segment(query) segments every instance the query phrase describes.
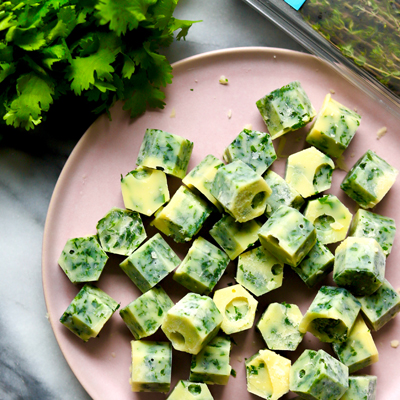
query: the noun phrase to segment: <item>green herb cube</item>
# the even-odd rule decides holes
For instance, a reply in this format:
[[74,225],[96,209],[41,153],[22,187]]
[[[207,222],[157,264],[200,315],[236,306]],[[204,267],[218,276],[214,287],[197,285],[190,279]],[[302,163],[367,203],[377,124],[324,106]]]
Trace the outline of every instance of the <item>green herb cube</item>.
[[317,239],[316,235],[316,231],[312,223],[303,216],[298,210],[285,206],[281,206],[260,229],[258,234],[262,246],[276,257],[280,261],[294,267],[298,265],[315,244]]
[[140,216],[137,212],[116,208],[112,208],[98,223],[96,226],[99,240],[103,250],[110,253],[128,256],[145,240],[147,236]]
[[184,186],[181,186],[173,196],[168,204],[164,207],[158,210],[151,225],[154,226],[166,235],[171,237],[175,242],[182,243],[189,241],[198,233],[206,219],[208,218],[213,210],[211,206],[204,200]]
[[73,300],[61,317],[60,322],[76,335],[86,342],[90,339],[97,336],[105,324],[119,307],[119,304],[102,290],[90,284],[85,284]]
[[145,293],[119,311],[120,315],[135,338],[137,340],[147,337],[155,333],[161,325],[164,318],[167,312],[174,304],[165,291],[161,287],[156,286]]
[[173,279],[191,291],[201,294],[208,294],[212,291],[224,272],[230,260],[228,256],[221,250],[203,238],[199,236],[193,243],[186,256],[174,274]]
[[394,219],[376,214],[366,210],[359,209],[354,217],[350,227],[349,236],[374,238],[380,245],[385,255],[388,256],[391,251],[396,231],[396,227]]
[[224,151],[224,159],[228,164],[236,160],[241,160],[256,172],[257,174],[262,175],[272,164],[277,158],[271,137],[268,133],[245,129],[244,129]]
[[299,325],[303,317],[303,316],[298,306],[294,304],[281,303],[270,303],[257,324],[257,327],[270,350],[282,350],[295,351],[305,335],[299,331]]
[[322,281],[333,269],[334,262],[335,258],[328,248],[317,240],[316,244],[314,246],[297,267],[292,267],[292,270],[299,275],[299,276],[309,288],[311,288]]
[[290,373],[290,390],[297,394],[299,394],[301,398],[313,400],[339,400],[348,388],[348,367],[337,360],[321,349],[318,352],[313,350],[305,350],[292,366]]
[[66,244],[58,260],[58,263],[72,283],[92,282],[98,280],[106,264],[108,257],[102,248],[96,235],[82,237],[69,239]]
[[267,126],[273,140],[290,131],[296,130],[304,126],[311,121],[316,114],[316,112],[309,99],[306,93],[298,81],[294,81],[282,87],[271,92],[256,102],[256,105],[263,119]]
[[120,267],[143,293],[149,290],[156,285],[181,263],[179,258],[165,240],[157,233],[140,247],[119,265]]
[[368,150],[356,163],[350,170],[344,179],[340,187],[345,193],[362,207],[367,209],[373,207],[380,202],[390,189],[394,183],[398,174],[397,170],[371,150]]
[[332,99],[331,95],[327,93],[322,106],[306,138],[306,141],[331,157],[340,157],[344,151],[349,145],[355,134],[360,124],[361,116],[351,109]]
[[214,384],[225,385],[228,383],[232,367],[229,365],[231,342],[229,338],[221,336],[217,336],[212,340],[197,354],[192,356],[189,380],[193,382],[202,382],[208,384]]
[[357,296],[363,296],[372,294],[380,287],[384,280],[386,259],[382,249],[375,239],[369,238],[348,237],[336,248],[333,274],[333,278],[336,284],[347,289],[353,294]]
[[131,340],[131,351],[132,357],[130,381],[131,387],[133,392],[162,392],[167,393],[170,389],[171,379],[172,351],[171,344],[167,342],[143,341],[137,341]]
[[168,396],[167,400],[214,400],[214,399],[206,384],[202,383],[196,383],[188,381],[179,380],[175,387],[169,396]]
[[139,166],[144,166],[150,168],[159,169],[163,170],[166,174],[172,175],[182,179],[186,174],[193,147],[193,142],[176,135],[157,129],[147,129],[145,133],[143,141],[140,148],[136,164]]
[[300,332],[305,334],[308,331],[318,338],[320,341],[329,343],[336,342],[342,342],[346,341],[355,322],[361,307],[360,303],[350,292],[343,288],[324,286],[321,287],[302,320],[299,326]]
[[268,251],[261,246],[243,253],[239,257],[236,277],[236,281],[256,296],[260,296],[282,286],[283,276],[283,263],[279,261]]
[[377,377],[369,375],[361,375],[359,376],[349,376],[349,387],[341,399],[342,400],[376,400],[377,386]]
[[211,187],[211,193],[221,204],[228,213],[234,217],[237,222],[246,222],[263,214],[265,210],[267,197],[271,194],[271,190],[265,180],[241,160],[237,160],[218,169]]
[[164,204],[170,200],[170,197],[167,182],[167,178],[164,172],[159,170],[144,167],[140,167],[128,173],[125,177],[121,178],[121,189],[125,208],[138,212],[147,216],[151,216]]

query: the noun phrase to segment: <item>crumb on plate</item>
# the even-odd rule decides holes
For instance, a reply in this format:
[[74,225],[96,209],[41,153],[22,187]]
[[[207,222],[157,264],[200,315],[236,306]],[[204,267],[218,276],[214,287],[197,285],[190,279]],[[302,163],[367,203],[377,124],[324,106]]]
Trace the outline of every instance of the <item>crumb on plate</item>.
[[228,78],[227,78],[223,75],[221,75],[219,79],[219,83],[223,85],[228,85]]
[[390,343],[391,347],[393,348],[397,348],[399,345],[399,341],[397,340],[392,340]]
[[170,118],[175,118],[176,114],[175,108],[172,108],[172,110],[170,114]]
[[387,132],[387,127],[383,126],[385,127],[382,127],[378,130],[376,136],[377,134],[377,140],[378,140],[384,136]]
[[230,118],[231,120],[232,114],[232,110],[228,110],[227,116],[229,120]]

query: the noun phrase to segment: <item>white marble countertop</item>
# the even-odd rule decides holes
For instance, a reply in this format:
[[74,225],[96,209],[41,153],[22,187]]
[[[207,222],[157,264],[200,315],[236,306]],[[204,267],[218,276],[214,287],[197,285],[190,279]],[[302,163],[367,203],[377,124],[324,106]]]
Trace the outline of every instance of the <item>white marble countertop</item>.
[[[41,265],[41,252],[43,231],[49,202],[58,177],[70,153],[81,135],[85,132],[87,125],[77,118],[72,131],[65,132],[54,122],[51,131],[41,132],[38,137],[30,135],[17,135],[12,139],[0,141],[0,219],[1,229],[0,252],[1,256],[0,271],[0,297],[2,304],[0,319],[0,400],[90,399],[68,366],[59,348],[47,318],[42,286]],[[171,62],[208,51],[232,47],[253,46],[277,47],[305,51],[284,33],[240,0],[181,0],[174,14],[177,18],[203,20],[192,27],[186,41],[175,42],[164,52]]]

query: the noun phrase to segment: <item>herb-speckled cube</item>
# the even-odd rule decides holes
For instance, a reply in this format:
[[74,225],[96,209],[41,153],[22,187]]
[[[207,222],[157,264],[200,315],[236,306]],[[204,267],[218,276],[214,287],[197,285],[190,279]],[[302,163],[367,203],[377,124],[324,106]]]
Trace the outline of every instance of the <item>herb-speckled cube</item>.
[[241,160],[237,160],[218,169],[211,187],[211,193],[220,203],[228,213],[234,217],[237,222],[246,222],[263,214],[265,210],[267,197],[271,194],[271,190],[263,178]]
[[317,232],[317,239],[323,244],[335,243],[343,240],[346,236],[352,219],[352,215],[346,206],[345,207],[335,195],[326,195],[317,199],[309,201],[304,213],[305,217],[314,224]]
[[305,333],[308,331],[318,338],[320,341],[329,343],[336,342],[343,342],[347,339],[356,319],[361,307],[360,303],[350,292],[343,288],[323,286],[318,292],[303,318],[299,327],[300,332]]
[[255,220],[253,220],[243,223],[236,222],[232,216],[225,214],[212,228],[209,233],[212,237],[222,248],[228,255],[232,261],[233,260],[248,248],[258,241],[258,232],[261,226],[262,225]]
[[330,94],[327,94],[325,98],[322,106],[313,124],[311,129],[306,138],[307,142],[322,151],[330,157],[340,157],[344,151],[349,145],[355,134],[360,124],[361,116],[351,109],[332,99]]
[[128,173],[125,177],[121,177],[121,190],[125,208],[138,212],[147,216],[151,216],[164,204],[170,200],[170,197],[167,182],[167,178],[164,172],[159,170],[144,167],[140,167]]
[[213,181],[218,169],[224,165],[224,163],[213,155],[207,155],[201,162],[186,175],[182,182],[191,189],[196,189],[203,195],[222,212],[223,208],[221,205],[211,193],[210,189]]
[[108,259],[107,255],[101,247],[101,246],[96,235],[82,237],[69,239],[66,244],[58,260],[58,263],[72,283],[91,282],[96,281],[99,279],[102,272]]
[[305,218],[298,210],[285,206],[281,206],[261,228],[258,233],[262,246],[270,252],[279,260],[293,267],[297,266],[316,243],[316,231],[312,223]]
[[137,212],[117,208],[113,208],[98,222],[97,227],[98,237],[103,250],[110,253],[128,256],[145,240],[147,236],[140,216]]
[[299,276],[309,288],[313,287],[318,283],[322,281],[333,269],[334,261],[335,257],[328,248],[317,240],[316,244],[314,246],[297,267],[292,267],[293,271],[299,275]]
[[350,170],[344,179],[340,187],[347,195],[364,208],[371,208],[378,204],[390,189],[394,183],[398,174],[397,170],[371,150],[368,150],[356,163]]
[[237,333],[251,328],[254,322],[256,309],[259,302],[248,292],[242,286],[238,284],[215,291],[213,299],[223,318],[221,329],[227,334]]
[[377,386],[377,377],[370,375],[362,375],[358,376],[349,376],[349,387],[341,399],[342,400],[376,400]]
[[133,335],[138,340],[147,337],[155,333],[161,325],[164,318],[167,312],[174,304],[165,291],[161,287],[157,286],[148,291],[126,306],[120,309],[119,313],[122,318]]
[[157,233],[140,247],[119,265],[120,267],[143,293],[149,290],[156,285],[182,262],[165,240]]
[[147,129],[142,143],[139,152],[136,164],[139,166],[143,166],[156,169],[161,169],[166,173],[182,179],[186,174],[193,147],[193,142],[176,135],[157,129]]
[[76,335],[86,342],[90,339],[97,336],[105,324],[119,307],[119,304],[102,290],[90,284],[85,284],[73,300],[61,317],[60,322]]
[[267,126],[273,140],[290,131],[296,130],[304,126],[314,118],[316,112],[299,81],[295,81],[271,92],[256,102],[256,105],[263,119]]
[[260,296],[282,286],[283,276],[283,263],[279,261],[268,251],[261,246],[246,252],[239,256],[236,278],[236,281],[256,296]]
[[285,178],[286,182],[292,186],[304,199],[331,188],[332,173],[335,167],[334,162],[327,156],[314,147],[311,147],[293,154],[288,157],[287,161]]
[[275,352],[268,350],[260,350],[260,351],[248,359],[246,361],[246,371],[247,391],[268,400],[277,400],[289,391],[289,380],[291,364],[290,360],[275,353]]
[[202,383],[196,383],[188,381],[179,380],[175,387],[169,396],[168,396],[167,400],[214,400],[214,399],[206,384]]
[[143,341],[136,341],[132,340],[131,345],[132,359],[130,381],[131,387],[133,392],[168,392],[170,388],[171,380],[172,352],[171,344],[167,342]]
[[221,336],[217,336],[212,340],[197,354],[192,356],[189,380],[193,382],[202,382],[208,384],[214,384],[225,385],[228,383],[232,367],[229,365],[230,357],[231,341],[229,338]]
[[322,350],[317,351],[311,350],[305,350],[302,354],[292,366],[290,373],[290,390],[301,396],[301,398],[309,400],[339,400],[348,388],[348,368],[343,364]]
[[192,354],[198,354],[204,346],[216,336],[222,323],[222,316],[215,303],[210,297],[204,296],[194,293],[188,293],[168,311],[165,319],[162,324],[162,330],[170,341],[175,349]]
[[224,160],[228,163],[232,162],[236,160],[241,160],[254,170],[257,174],[262,175],[272,164],[277,158],[271,137],[268,133],[246,129],[245,128],[225,150],[224,155]]
[[370,328],[377,331],[393,318],[400,312],[400,296],[388,281],[385,279],[383,283],[376,292],[369,296],[359,297],[358,299],[361,304],[361,310],[365,318],[365,321]]
[[379,244],[372,238],[368,238],[348,237],[336,248],[333,274],[333,278],[336,284],[347,289],[353,294],[357,296],[363,296],[372,294],[378,289],[383,282],[385,271],[386,258]]
[[262,176],[270,187],[272,191],[271,195],[267,199],[265,213],[267,217],[271,216],[281,205],[285,205],[299,210],[302,206],[304,204],[304,200],[298,192],[292,187],[280,176],[272,170],[269,170]]
[[174,274],[173,279],[191,291],[201,294],[208,294],[212,291],[224,272],[230,260],[228,256],[221,250],[202,237],[198,237],[193,243],[183,261]]
[[305,335],[299,331],[299,325],[303,317],[303,316],[298,306],[294,304],[281,303],[270,303],[257,324],[257,327],[261,334],[269,349],[274,350],[284,350],[295,351]]
[[380,245],[385,255],[388,256],[391,251],[396,231],[396,227],[394,219],[376,214],[366,210],[359,209],[354,217],[350,227],[349,236],[374,238]]
[[353,373],[378,361],[379,357],[377,349],[371,334],[361,315],[359,314],[353,327],[346,341],[341,343],[333,343],[332,346],[335,353],[341,362],[349,368],[349,373]]
[[181,186],[173,196],[168,204],[156,212],[154,220],[150,223],[166,235],[171,237],[175,242],[182,243],[189,241],[198,233],[202,226],[213,210],[211,206],[204,200],[184,186]]

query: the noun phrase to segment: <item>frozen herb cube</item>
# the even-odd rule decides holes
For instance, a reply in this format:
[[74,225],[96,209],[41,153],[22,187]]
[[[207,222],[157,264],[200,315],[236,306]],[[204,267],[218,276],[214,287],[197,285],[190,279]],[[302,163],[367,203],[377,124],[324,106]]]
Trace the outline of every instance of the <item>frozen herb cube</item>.
[[265,180],[241,160],[237,160],[218,169],[211,187],[211,193],[221,204],[228,213],[234,217],[237,222],[246,222],[263,214],[265,210],[267,197],[271,194],[271,190]]
[[147,237],[140,215],[136,212],[116,208],[112,208],[97,224],[97,230],[100,243],[104,251],[115,254],[129,256]]
[[221,328],[227,335],[239,332],[249,329],[253,326],[258,301],[240,285],[235,285],[225,288],[216,290],[213,299],[223,318]]
[[174,304],[165,291],[161,287],[156,286],[145,293],[119,311],[120,315],[135,338],[138,340],[151,335],[156,332],[161,325],[164,318],[167,312]]
[[248,359],[246,361],[246,371],[247,391],[268,400],[277,400],[289,391],[289,380],[291,364],[290,360],[275,353],[275,352],[268,350],[260,350],[260,351]]
[[171,393],[166,400],[214,400],[214,399],[209,390],[207,385],[203,383],[196,383],[188,381],[181,380],[180,379]]
[[333,343],[332,346],[335,353],[341,362],[349,368],[349,373],[353,373],[378,361],[379,358],[377,349],[371,334],[360,314],[359,314],[353,327],[346,341],[341,343]]
[[228,255],[232,261],[233,260],[248,248],[258,241],[258,232],[261,225],[255,220],[253,220],[243,223],[236,222],[232,216],[225,214],[212,228],[209,233]]
[[336,284],[347,289],[353,294],[357,296],[363,296],[372,294],[378,289],[383,282],[385,271],[386,258],[380,246],[375,239],[369,238],[348,237],[336,248],[333,274],[333,278]]
[[191,291],[201,294],[208,294],[212,291],[224,272],[229,262],[229,257],[221,250],[203,238],[199,236],[193,243],[186,256],[174,274],[173,279]]
[[268,170],[263,177],[273,192],[271,194],[267,199],[265,213],[266,217],[270,217],[281,205],[285,205],[299,210],[302,206],[304,204],[304,200],[298,192],[292,187],[280,176],[272,170]]
[[306,141],[331,157],[340,157],[345,149],[348,147],[356,132],[360,124],[361,116],[351,109],[332,99],[330,94],[327,94],[325,98],[322,106],[313,124],[311,129],[306,138]]
[[140,167],[130,172],[126,176],[121,178],[121,189],[125,208],[138,212],[147,216],[151,216],[164,204],[170,200],[170,197],[165,172],[158,170],[144,167]]
[[347,195],[364,208],[371,208],[378,204],[390,189],[394,183],[398,174],[397,170],[371,150],[368,150],[356,163],[350,170],[344,179],[340,187]]
[[347,339],[356,319],[361,307],[360,303],[350,292],[343,288],[323,286],[318,292],[303,318],[300,324],[299,329],[302,334],[308,331],[318,338],[321,342],[343,342]]
[[139,166],[143,166],[156,169],[161,169],[166,173],[182,179],[186,174],[193,147],[193,142],[176,135],[157,129],[147,129],[145,133],[143,141],[140,148],[136,164]]
[[283,277],[283,263],[279,261],[268,251],[261,246],[246,252],[239,256],[236,278],[236,281],[256,296],[260,296],[266,293],[278,288],[282,285]]
[[73,300],[61,317],[60,322],[76,335],[86,342],[90,339],[97,336],[105,324],[119,307],[119,304],[102,290],[90,284],[85,284]]
[[318,240],[323,244],[335,243],[344,240],[346,236],[352,219],[352,215],[346,206],[345,207],[335,195],[326,195],[317,199],[309,201],[304,213],[305,217],[313,223],[316,229]]
[[349,236],[373,238],[380,244],[385,255],[388,256],[391,251],[396,231],[396,228],[394,219],[376,214],[366,210],[359,209],[354,217],[350,227]]
[[313,400],[339,400],[348,388],[348,368],[343,364],[322,350],[317,351],[311,350],[305,350],[302,354],[292,366],[290,373],[290,390],[300,395],[301,398]]
[[331,188],[332,173],[335,167],[334,162],[327,156],[314,147],[311,147],[293,154],[288,157],[287,162],[285,178],[286,182],[294,188],[304,199]]
[[383,283],[377,291],[371,295],[357,298],[361,305],[361,310],[365,318],[365,321],[370,328],[377,331],[393,318],[400,312],[400,296],[388,281],[385,279]]
[[143,293],[149,290],[156,285],[181,263],[179,258],[165,240],[157,233],[140,247],[119,265],[120,267]]
[[133,392],[162,392],[166,393],[170,390],[171,378],[172,354],[171,344],[167,342],[143,341],[137,341],[131,340],[132,361],[131,366],[130,384]]
[[208,384],[213,384],[226,385],[228,382],[232,367],[229,365],[231,342],[229,338],[221,336],[217,336],[212,340],[197,354],[192,356],[189,381],[196,382],[202,382]]
[[309,99],[306,93],[298,81],[294,81],[282,87],[271,92],[256,102],[256,105],[263,119],[267,126],[273,140],[290,131],[296,130],[304,126],[314,118],[316,112]]
[[349,376],[349,387],[341,399],[342,400],[376,400],[377,386],[377,377],[369,375],[361,375],[359,376]]
[[334,261],[335,258],[328,248],[317,240],[316,244],[314,246],[297,267],[292,267],[293,271],[299,275],[299,276],[309,288],[313,287],[318,283],[322,281],[333,269]]
[[201,162],[186,175],[182,182],[191,189],[196,189],[210,201],[213,205],[217,207],[220,212],[224,209],[212,194],[210,190],[213,181],[218,169],[224,165],[223,162],[212,155],[207,155]]
[[262,175],[272,164],[277,158],[271,137],[268,133],[246,129],[245,128],[225,150],[224,155],[224,160],[228,163],[238,160],[242,161],[254,170],[257,174]]
[[210,297],[204,296],[194,293],[188,293],[168,311],[165,319],[162,324],[162,330],[170,341],[175,349],[192,354],[198,354],[204,346],[216,336],[222,323],[222,316],[215,303]]
[[82,237],[69,239],[66,244],[58,260],[58,263],[72,283],[91,282],[96,281],[99,279],[102,272],[108,259],[107,255],[101,247],[101,246],[96,235]]
[[204,200],[184,186],[181,186],[173,196],[168,204],[156,212],[154,220],[150,223],[166,235],[171,237],[175,242],[182,243],[189,241],[198,233],[206,219],[208,218],[212,211],[212,207]]
[[280,261],[288,264],[293,267],[297,266],[316,243],[316,231],[312,223],[303,216],[298,210],[285,206],[281,206],[260,229],[258,233],[262,246],[274,255]]
[[274,350],[284,350],[295,351],[305,335],[299,331],[299,325],[303,317],[303,316],[298,306],[294,304],[281,303],[270,303],[267,309],[265,310],[257,324],[257,327],[261,334],[269,349]]

